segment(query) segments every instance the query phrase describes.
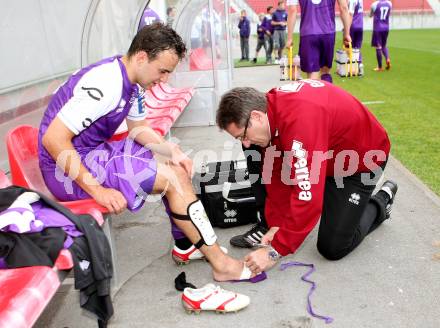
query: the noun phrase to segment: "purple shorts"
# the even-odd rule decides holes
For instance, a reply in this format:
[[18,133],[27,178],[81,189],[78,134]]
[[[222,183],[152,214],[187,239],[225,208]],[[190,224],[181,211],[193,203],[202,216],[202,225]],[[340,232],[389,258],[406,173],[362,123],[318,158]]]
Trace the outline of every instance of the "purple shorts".
[[[147,195],[151,193],[155,182],[157,170],[157,163],[151,151],[137,143],[131,139],[128,138],[120,141],[108,142],[99,145],[96,149],[89,151],[78,151],[81,157],[83,163],[92,174],[104,187],[116,189],[122,193],[127,201],[127,208],[132,211],[136,211],[140,209],[145,201]],[[91,198],[82,188],[69,178],[65,176],[60,169],[58,167],[42,171],[46,185],[56,198],[62,201],[70,201],[88,198]]]
[[299,54],[301,59],[301,70],[308,73],[315,72],[319,72],[321,68],[325,66],[331,69],[333,60],[334,53],[335,37],[335,33],[329,34],[300,36]]
[[373,31],[372,37],[371,46],[376,47],[380,47],[384,48],[386,47],[388,35],[389,31]]
[[361,49],[362,45],[363,37],[363,31],[362,29],[358,29],[356,30],[350,29],[350,34],[352,41],[352,47],[354,48]]

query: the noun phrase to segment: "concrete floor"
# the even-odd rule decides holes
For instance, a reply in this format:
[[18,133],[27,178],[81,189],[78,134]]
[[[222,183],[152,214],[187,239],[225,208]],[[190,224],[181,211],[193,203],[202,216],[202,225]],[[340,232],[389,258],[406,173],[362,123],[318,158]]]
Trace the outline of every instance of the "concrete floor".
[[[350,255],[338,262],[329,262],[322,258],[316,250],[317,229],[310,234],[296,254],[284,258],[282,262],[294,260],[314,264],[317,271],[310,277],[318,284],[312,299],[315,311],[319,314],[334,317],[334,322],[327,326],[322,320],[310,319],[306,309],[306,299],[309,286],[299,279],[307,271],[302,268],[291,268],[281,272],[277,267],[268,272],[269,279],[257,284],[242,283],[238,284],[220,283],[223,288],[246,294],[251,297],[251,305],[237,314],[218,315],[214,313],[203,313],[199,316],[186,314],[180,302],[180,293],[174,289],[174,278],[184,269],[188,280],[199,287],[212,281],[209,265],[204,262],[196,262],[184,267],[176,267],[170,256],[172,244],[168,221],[160,202],[149,203],[136,216],[127,212],[113,218],[113,222],[118,260],[117,266],[119,275],[114,297],[115,314],[109,327],[204,327],[223,328],[227,327],[296,328],[317,327],[354,328],[407,328],[411,327],[440,328],[440,313],[437,299],[440,294],[440,261],[434,260],[433,254],[440,252],[440,248],[433,247],[433,242],[440,239],[440,199],[392,157],[385,172],[385,176],[399,182],[399,192],[394,206],[392,218],[373,233]],[[72,288],[73,278],[68,278],[37,323],[35,327],[96,327],[96,322],[79,309],[79,293]],[[193,149],[195,155],[206,149],[214,150],[222,159],[241,157],[239,144],[215,127],[173,129],[173,136],[179,138],[184,149]],[[234,73],[234,86],[253,86],[263,91],[279,84],[277,66],[237,69]],[[249,228],[249,226],[217,230],[221,245],[229,246],[230,237]],[[246,254],[246,250],[229,247],[230,254],[239,258]],[[34,113],[32,117],[24,118],[29,123],[35,123],[39,113]],[[7,155],[1,150],[1,160]]]

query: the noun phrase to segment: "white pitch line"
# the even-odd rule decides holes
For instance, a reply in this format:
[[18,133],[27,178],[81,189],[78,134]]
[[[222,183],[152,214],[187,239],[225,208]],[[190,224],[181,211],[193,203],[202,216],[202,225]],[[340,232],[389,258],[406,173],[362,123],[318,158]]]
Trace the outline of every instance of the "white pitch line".
[[366,101],[364,102],[361,103],[365,105],[378,104],[383,104],[386,102],[384,101]]

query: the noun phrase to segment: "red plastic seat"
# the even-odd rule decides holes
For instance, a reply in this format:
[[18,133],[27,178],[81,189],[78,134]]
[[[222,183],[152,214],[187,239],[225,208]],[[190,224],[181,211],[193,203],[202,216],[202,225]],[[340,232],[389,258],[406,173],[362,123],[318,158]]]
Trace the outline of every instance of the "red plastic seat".
[[10,182],[8,178],[2,170],[0,170],[0,188],[4,188],[8,186],[10,186]]
[[[38,129],[28,125],[21,125],[11,130],[7,135],[6,141],[12,181],[13,184],[35,190],[44,194],[51,198],[56,200],[47,187],[42,176],[39,166],[38,153]],[[71,210],[74,214],[91,214],[101,226],[104,222],[102,214],[108,213],[107,209],[97,204],[92,198],[83,200],[64,202],[60,201],[60,203]]]
[[194,88],[191,87],[187,88],[175,88],[170,85],[167,83],[160,83],[159,86],[165,93],[174,94],[179,94],[186,93],[191,95],[192,97],[194,93]]
[[61,284],[56,271],[49,267],[39,266],[29,267],[13,269],[0,269],[0,327],[7,328],[32,327]]
[[192,49],[190,56],[190,70],[211,70],[218,66],[220,64],[220,60],[216,58],[213,60],[212,56],[209,48],[209,54],[207,49],[205,48],[194,48],[196,49]]
[[148,97],[153,97],[159,100],[163,101],[167,101],[184,100],[187,105],[193,96],[189,92],[175,93],[168,93],[163,90],[159,85],[155,85],[154,87],[148,90],[146,90],[146,93]]

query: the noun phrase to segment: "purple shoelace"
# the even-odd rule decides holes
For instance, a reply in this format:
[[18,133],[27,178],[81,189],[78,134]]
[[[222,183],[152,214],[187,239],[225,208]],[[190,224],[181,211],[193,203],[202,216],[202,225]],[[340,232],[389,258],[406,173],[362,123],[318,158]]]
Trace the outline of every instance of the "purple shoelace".
[[299,266],[308,267],[311,269],[300,278],[304,281],[311,284],[310,291],[309,289],[307,300],[307,310],[311,316],[325,321],[326,325],[333,322],[333,318],[316,314],[313,310],[311,302],[311,296],[313,292],[316,288],[316,283],[313,281],[308,279],[308,275],[309,277],[315,270],[315,268],[313,264],[309,264],[293,261],[290,262],[282,263],[280,267],[280,270],[284,270],[289,267],[295,266]]

